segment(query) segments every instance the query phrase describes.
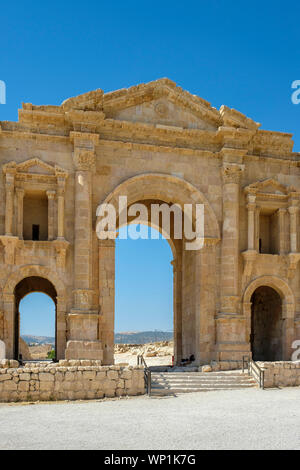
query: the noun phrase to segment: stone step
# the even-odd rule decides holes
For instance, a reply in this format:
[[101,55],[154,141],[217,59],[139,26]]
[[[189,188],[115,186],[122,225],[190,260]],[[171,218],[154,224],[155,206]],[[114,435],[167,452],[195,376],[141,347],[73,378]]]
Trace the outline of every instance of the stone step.
[[189,377],[189,376],[193,377],[197,376],[210,377],[218,377],[222,376],[229,377],[248,377],[250,376],[246,373],[239,372],[233,371],[235,372],[211,372],[207,373],[199,372],[152,372],[153,377],[154,376],[171,376],[176,376]]
[[229,381],[231,382],[225,381],[213,381],[215,382],[208,381],[202,382],[204,381],[183,382],[185,381],[152,381],[153,386],[154,385],[163,386],[186,386],[184,387],[191,386],[208,386],[217,385],[215,386],[222,385],[240,385],[251,384],[255,384],[257,383],[253,380],[254,381]]
[[173,380],[192,381],[196,380],[211,381],[216,381],[220,380],[227,381],[236,381],[245,380],[245,381],[254,379],[252,378],[254,377],[247,378],[249,377],[226,377],[222,376],[218,377],[205,377],[201,376],[189,377],[174,377],[152,376],[152,380]]
[[203,383],[195,382],[191,383],[177,382],[168,383],[164,382],[152,382],[152,387],[155,388],[165,388],[182,387],[186,388],[191,387],[191,388],[196,387],[213,387],[211,386],[219,387],[226,386],[228,387],[233,386],[231,387],[238,386],[251,386],[256,385],[256,382],[245,382],[241,383],[237,382],[223,382],[213,383],[209,382]]
[[171,394],[203,391],[224,390],[228,390],[247,389],[257,387],[257,382],[246,374],[239,371],[227,371],[225,372],[206,373],[194,372],[195,373],[187,372],[188,373],[176,372],[152,373],[152,395],[166,395]]
[[170,395],[178,394],[182,393],[211,392],[216,392],[228,390],[245,390],[245,387],[219,387],[221,388],[209,387],[205,388],[201,387],[202,388],[197,388],[193,389],[187,388],[186,389],[182,388],[162,389],[151,389],[151,395],[155,396]]

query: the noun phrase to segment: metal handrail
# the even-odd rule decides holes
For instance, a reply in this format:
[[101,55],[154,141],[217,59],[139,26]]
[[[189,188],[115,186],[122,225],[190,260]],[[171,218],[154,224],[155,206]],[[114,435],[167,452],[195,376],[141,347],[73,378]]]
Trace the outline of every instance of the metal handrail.
[[137,365],[140,366],[144,366],[144,377],[145,381],[146,389],[148,396],[151,396],[151,371],[147,365],[143,355],[138,355],[137,358]]
[[242,368],[243,374],[246,368],[248,371],[248,376],[252,375],[252,377],[256,380],[259,385],[260,388],[264,389],[264,383],[265,371],[254,361],[248,356],[243,356],[243,363]]

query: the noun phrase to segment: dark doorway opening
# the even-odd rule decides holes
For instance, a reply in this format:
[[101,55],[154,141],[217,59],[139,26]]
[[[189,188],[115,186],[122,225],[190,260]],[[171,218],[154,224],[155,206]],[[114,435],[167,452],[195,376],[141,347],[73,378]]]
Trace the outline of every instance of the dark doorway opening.
[[258,361],[280,361],[283,357],[283,347],[282,343],[283,331],[282,306],[282,300],[279,294],[271,287],[264,286],[258,288],[253,294],[251,300],[252,304],[251,339],[251,347],[253,360]]

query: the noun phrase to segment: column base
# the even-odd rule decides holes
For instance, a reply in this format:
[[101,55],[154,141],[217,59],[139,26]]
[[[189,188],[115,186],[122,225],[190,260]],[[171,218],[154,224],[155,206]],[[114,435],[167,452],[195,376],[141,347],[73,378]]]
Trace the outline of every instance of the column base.
[[93,341],[75,340],[71,340],[67,342],[67,347],[65,352],[65,356],[66,360],[98,360],[103,361],[103,352],[102,345],[101,341]]

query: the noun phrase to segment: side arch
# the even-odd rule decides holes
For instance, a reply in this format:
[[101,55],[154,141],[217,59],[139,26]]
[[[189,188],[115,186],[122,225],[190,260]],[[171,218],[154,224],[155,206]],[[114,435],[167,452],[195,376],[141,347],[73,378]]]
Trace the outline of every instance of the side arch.
[[281,298],[282,302],[282,315],[283,325],[282,336],[283,358],[285,360],[291,360],[292,349],[291,347],[295,337],[295,297],[293,292],[289,285],[282,279],[276,276],[262,276],[250,282],[245,291],[243,298],[243,311],[246,321],[246,333],[250,343],[251,327],[252,305],[251,298],[255,291],[260,287],[266,286],[275,290]]
[[56,308],[56,321],[57,359],[63,359],[65,354],[67,325],[66,324],[66,311],[67,307],[66,296],[66,289],[63,280],[57,274],[47,267],[38,265],[30,265],[21,267],[12,273],[8,278],[2,290],[3,298],[4,325],[4,339],[7,350],[7,358],[12,359],[15,355],[15,323],[17,303],[15,296],[15,290],[19,283],[28,278],[40,278],[45,279],[51,283],[55,289],[57,296],[55,300]]
[[24,266],[19,269],[11,274],[7,280],[4,286],[3,291],[3,295],[13,295],[16,286],[20,282],[25,278],[30,277],[39,277],[44,278],[51,282],[55,288],[57,293],[57,297],[65,298],[66,292],[63,281],[59,277],[58,275],[48,268],[43,266],[37,265],[30,265],[28,266]]
[[284,304],[295,305],[295,300],[293,292],[289,285],[285,281],[278,277],[274,276],[261,276],[250,283],[247,287],[244,293],[244,297],[243,302],[244,304],[251,303],[251,298],[256,289],[260,287],[265,286],[273,288],[281,297]]

